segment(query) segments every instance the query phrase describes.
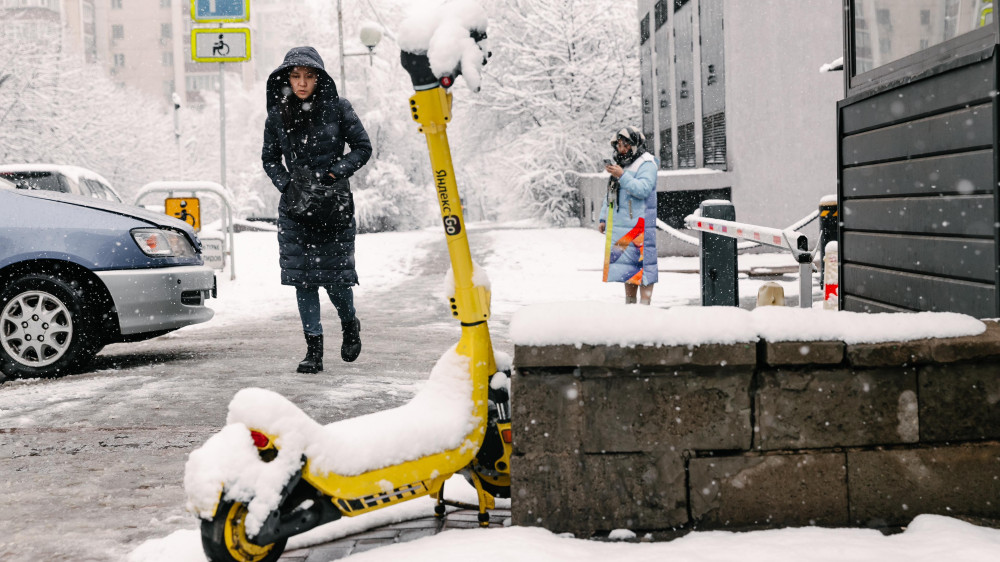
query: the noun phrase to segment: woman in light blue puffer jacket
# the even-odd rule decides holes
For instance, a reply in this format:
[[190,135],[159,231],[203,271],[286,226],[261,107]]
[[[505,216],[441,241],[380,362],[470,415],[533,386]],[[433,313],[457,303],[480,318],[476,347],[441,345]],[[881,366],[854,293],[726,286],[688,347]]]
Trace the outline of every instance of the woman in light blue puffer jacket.
[[658,166],[654,157],[645,150],[645,137],[637,127],[629,126],[617,132],[611,143],[615,150],[615,163],[607,164],[605,168],[610,174],[608,189],[601,212],[599,230],[606,235],[604,270],[604,281],[625,283],[625,304],[636,303],[637,291],[641,291],[640,303],[650,305],[654,284],[658,281],[656,242],[656,183]]

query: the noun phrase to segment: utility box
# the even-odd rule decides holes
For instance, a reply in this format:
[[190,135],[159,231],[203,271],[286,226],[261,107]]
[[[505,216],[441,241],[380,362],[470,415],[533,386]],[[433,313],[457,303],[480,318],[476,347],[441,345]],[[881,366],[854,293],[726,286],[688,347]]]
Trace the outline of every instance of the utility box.
[[[701,274],[702,306],[739,306],[737,256],[736,239],[700,231],[701,241],[700,268]],[[732,202],[721,200],[710,200],[700,203],[701,217],[735,222],[735,209]]]

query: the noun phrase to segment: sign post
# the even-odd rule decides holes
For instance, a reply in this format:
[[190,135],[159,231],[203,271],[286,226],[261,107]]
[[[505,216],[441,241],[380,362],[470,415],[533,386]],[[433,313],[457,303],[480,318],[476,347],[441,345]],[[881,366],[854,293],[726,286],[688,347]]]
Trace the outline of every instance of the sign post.
[[191,19],[197,23],[219,23],[219,28],[192,28],[191,39],[191,49],[192,59],[196,62],[219,63],[220,121],[220,176],[222,185],[226,185],[225,90],[224,62],[241,62],[250,60],[250,30],[246,28],[224,28],[221,24],[249,21],[250,0],[191,0]]

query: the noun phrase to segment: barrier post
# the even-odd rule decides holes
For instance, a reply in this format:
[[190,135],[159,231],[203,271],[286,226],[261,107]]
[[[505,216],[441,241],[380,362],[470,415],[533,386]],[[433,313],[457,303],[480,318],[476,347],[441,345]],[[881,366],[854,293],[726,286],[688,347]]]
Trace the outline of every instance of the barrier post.
[[[839,220],[838,203],[835,195],[824,196],[819,205],[819,232],[820,264],[825,263],[825,258],[826,246],[829,242],[838,240]],[[820,267],[820,285],[825,286],[825,268]]]
[[800,235],[797,240],[797,251],[795,257],[799,265],[800,297],[800,308],[811,308],[812,304],[812,277],[813,257],[808,248],[808,240],[806,236]]
[[[738,292],[736,239],[701,231],[700,269],[701,273],[702,306],[739,306],[739,296]],[[735,209],[731,201],[720,200],[707,200],[700,203],[701,217],[735,222]]]
[[828,281],[823,285],[824,295],[823,308],[827,310],[839,310],[839,289],[838,272],[839,268],[838,251],[838,243],[835,239],[824,246],[825,254],[823,268]]

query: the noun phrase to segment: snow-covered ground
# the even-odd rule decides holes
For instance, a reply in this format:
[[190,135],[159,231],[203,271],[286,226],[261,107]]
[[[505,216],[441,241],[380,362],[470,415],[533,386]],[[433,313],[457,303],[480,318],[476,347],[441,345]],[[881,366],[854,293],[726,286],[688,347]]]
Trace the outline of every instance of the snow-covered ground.
[[[1000,530],[985,529],[943,516],[919,515],[902,535],[885,536],[873,530],[805,528],[738,533],[722,532],[696,532],[668,543],[600,542],[555,535],[538,528],[512,527],[503,529],[446,531],[435,536],[354,555],[349,560],[464,560],[485,557],[532,561],[676,560],[681,561],[878,561],[935,562],[946,559],[972,562],[1000,560]],[[622,285],[600,283],[603,236],[589,229],[537,229],[528,225],[470,225],[471,234],[481,245],[472,247],[475,259],[489,274],[493,292],[491,325],[516,340],[546,334],[573,340],[592,336],[575,334],[571,328],[583,324],[576,319],[553,320],[549,310],[570,310],[564,305],[547,303],[590,301],[591,314],[639,314],[654,320],[672,315],[693,315],[700,296],[698,274],[677,272],[697,270],[697,258],[670,258],[660,260],[661,276],[653,297],[653,308],[615,306],[623,301]],[[274,233],[242,233],[236,237],[237,281],[220,274],[220,298],[212,303],[217,312],[216,320],[195,329],[257,320],[294,307],[294,294],[278,285],[277,252]],[[410,267],[416,249],[443,237],[438,229],[413,232],[360,235],[357,246],[358,268],[362,283],[355,294],[362,299],[367,291],[390,289],[406,282],[414,273]],[[700,310],[701,314],[746,318],[746,333],[738,337],[753,337],[754,331],[780,337],[788,323],[812,326],[816,336],[841,337],[867,325],[857,341],[881,340],[889,328],[844,314],[814,310],[759,310],[753,313],[731,309]],[[340,520],[292,539],[289,548],[316,544],[374,527],[426,515],[432,510],[426,497],[354,518]],[[129,562],[203,562],[198,531],[192,527],[143,544],[129,555]],[[981,323],[958,315],[919,316],[894,337],[908,338],[949,333],[976,333]],[[787,254],[741,255],[741,268],[795,266]],[[753,295],[767,279],[743,279],[739,282],[741,295]],[[798,281],[791,276],[779,280],[788,297],[797,294]],[[464,496],[472,491],[460,479],[452,479],[446,488]],[[818,313],[829,319],[821,331],[803,317]],[[626,539],[635,536],[628,530],[620,530],[612,536]],[[447,286],[442,275],[441,298]]]

